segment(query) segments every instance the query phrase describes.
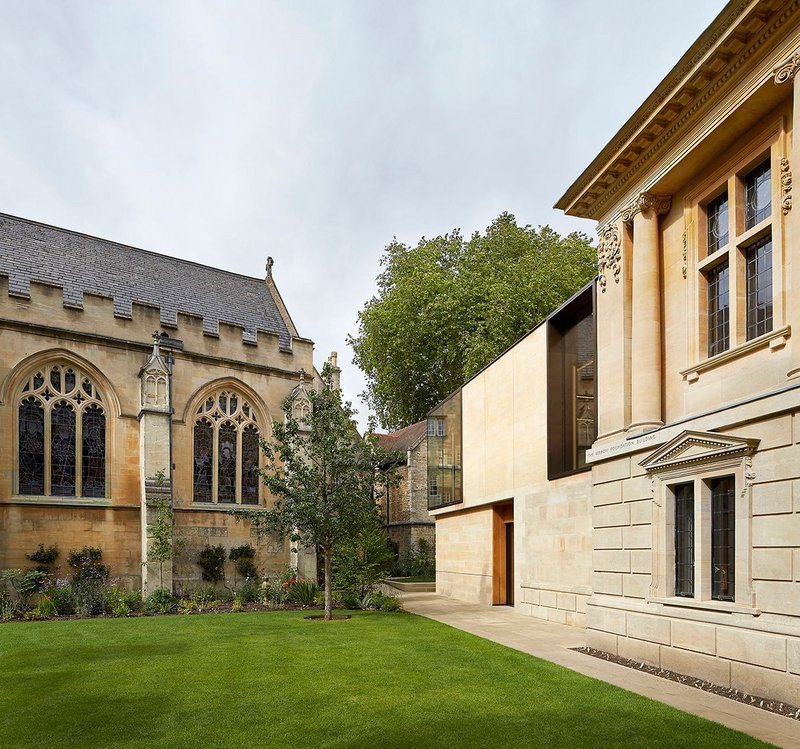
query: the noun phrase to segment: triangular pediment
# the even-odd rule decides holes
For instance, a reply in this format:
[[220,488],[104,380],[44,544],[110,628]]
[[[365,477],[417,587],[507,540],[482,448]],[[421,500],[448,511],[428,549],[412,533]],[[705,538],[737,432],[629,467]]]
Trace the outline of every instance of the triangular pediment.
[[642,467],[651,472],[680,467],[685,465],[707,463],[734,456],[752,454],[760,440],[726,435],[711,432],[683,431],[639,463]]

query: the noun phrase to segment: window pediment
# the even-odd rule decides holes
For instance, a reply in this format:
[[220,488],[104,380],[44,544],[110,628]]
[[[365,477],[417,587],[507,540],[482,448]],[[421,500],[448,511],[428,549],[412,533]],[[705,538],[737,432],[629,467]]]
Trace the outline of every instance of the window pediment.
[[727,458],[753,454],[760,440],[726,435],[710,432],[684,431],[640,462],[641,466],[649,473],[718,461]]

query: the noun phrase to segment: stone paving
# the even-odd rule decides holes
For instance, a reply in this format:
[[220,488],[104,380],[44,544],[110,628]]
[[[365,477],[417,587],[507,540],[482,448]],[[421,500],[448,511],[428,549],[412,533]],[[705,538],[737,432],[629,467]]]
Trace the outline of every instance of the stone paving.
[[691,687],[570,650],[585,644],[582,630],[518,614],[512,608],[501,606],[489,607],[460,601],[431,593],[407,593],[400,596],[406,610],[563,666],[575,671],[714,721],[786,749],[800,749],[800,722]]

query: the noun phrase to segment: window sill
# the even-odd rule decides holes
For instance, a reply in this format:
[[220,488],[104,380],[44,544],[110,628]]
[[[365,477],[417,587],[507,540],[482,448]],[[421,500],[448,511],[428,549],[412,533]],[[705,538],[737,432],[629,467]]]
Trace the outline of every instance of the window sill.
[[678,597],[669,597],[665,598],[648,598],[647,603],[659,604],[665,606],[694,609],[711,611],[725,613],[735,613],[746,614],[754,616],[760,616],[762,612],[760,608],[751,607],[733,602],[711,600],[701,601],[690,598]]
[[228,512],[232,510],[257,511],[264,508],[260,505],[229,503],[197,502],[193,502],[188,505],[175,507],[176,509],[183,510],[193,510],[207,512]]
[[690,383],[696,382],[700,377],[701,373],[746,355],[755,350],[768,347],[773,351],[783,348],[791,334],[791,326],[784,326],[702,361],[680,372],[684,380]]
[[74,497],[27,495],[12,496],[6,503],[13,504],[36,505],[74,506],[103,507],[110,507],[114,506],[110,499],[106,498]]

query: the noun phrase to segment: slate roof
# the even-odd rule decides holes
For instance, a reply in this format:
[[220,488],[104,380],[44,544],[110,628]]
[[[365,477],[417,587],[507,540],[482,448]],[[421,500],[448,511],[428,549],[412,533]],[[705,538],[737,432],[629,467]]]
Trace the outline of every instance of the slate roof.
[[427,433],[427,421],[423,420],[395,432],[387,434],[376,434],[378,444],[388,453],[401,452],[406,452],[410,449],[416,446]]
[[176,327],[178,311],[202,317],[204,333],[217,335],[219,321],[243,327],[244,342],[255,343],[258,330],[279,334],[282,349],[291,345],[290,333],[263,279],[249,277],[16,217],[0,213],[0,274],[9,277],[9,294],[29,298],[31,280],[63,287],[65,306],[82,308],[84,292],[112,298],[115,316],[131,318],[133,301],[159,307],[162,325]]

